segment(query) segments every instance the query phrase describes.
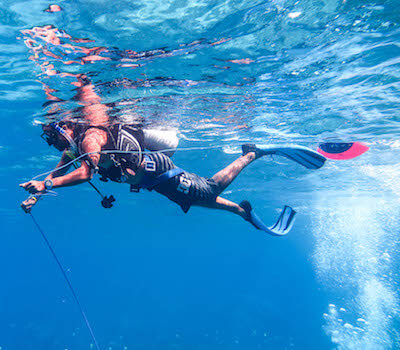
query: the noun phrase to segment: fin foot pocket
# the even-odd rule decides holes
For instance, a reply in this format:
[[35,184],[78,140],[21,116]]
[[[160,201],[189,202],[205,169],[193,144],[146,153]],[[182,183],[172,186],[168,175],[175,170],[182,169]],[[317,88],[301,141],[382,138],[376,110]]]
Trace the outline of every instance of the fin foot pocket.
[[253,144],[244,144],[240,147],[242,147],[242,154],[243,156],[250,152],[254,152],[256,155],[256,159],[257,159],[263,156],[268,155],[276,154],[276,150],[275,148],[271,148],[261,149],[255,146],[257,145]]

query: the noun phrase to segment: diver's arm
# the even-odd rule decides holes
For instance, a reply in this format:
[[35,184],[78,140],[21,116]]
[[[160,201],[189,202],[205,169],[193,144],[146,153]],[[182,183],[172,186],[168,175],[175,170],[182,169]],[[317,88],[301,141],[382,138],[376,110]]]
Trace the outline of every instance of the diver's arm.
[[[102,130],[89,129],[82,143],[82,149],[85,153],[89,153],[88,157],[90,158],[92,166],[97,167],[100,160],[101,154],[100,154],[102,146],[106,144],[107,138],[106,133]],[[82,162],[80,167],[68,174],[52,179],[53,183],[53,188],[61,187],[72,186],[91,180],[93,176],[93,170],[86,162]]]
[[65,175],[57,177],[51,179],[53,182],[53,188],[72,186],[77,185],[90,180],[92,177],[92,171],[90,167],[84,162],[82,162],[80,167],[73,171]]
[[[51,179],[52,183],[52,188],[71,186],[77,185],[90,180],[92,176],[92,172],[90,168],[87,164],[83,162],[81,166],[67,175],[61,176]],[[46,189],[45,185],[45,181],[38,181],[32,180],[27,182],[19,185],[30,193],[35,194],[39,192],[44,192]]]
[[[54,178],[62,176],[66,174],[70,167],[70,165],[61,169],[53,171],[53,172],[46,177],[46,179],[54,179]],[[57,169],[63,166],[69,162],[71,161],[71,159],[66,153],[66,151],[64,151],[60,160],[56,167],[56,169]]]
[[[77,185],[90,180],[93,176],[93,172],[90,166],[86,162],[82,162],[80,167],[73,171],[65,175],[57,177],[52,178],[51,180],[53,183],[52,188],[64,187]],[[97,137],[93,135],[85,137],[82,143],[82,148],[85,153],[92,153],[87,156],[91,159],[93,166],[97,166],[100,159],[100,155],[102,144],[104,145],[106,142],[106,133],[105,138]],[[27,182],[19,185],[29,192],[33,194],[38,192],[42,192],[46,190],[44,181],[38,181],[32,180]]]

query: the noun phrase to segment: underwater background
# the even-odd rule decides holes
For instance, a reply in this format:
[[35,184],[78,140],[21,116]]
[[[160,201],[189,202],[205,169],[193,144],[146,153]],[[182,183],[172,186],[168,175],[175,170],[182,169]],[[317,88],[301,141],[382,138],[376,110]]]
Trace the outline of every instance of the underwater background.
[[225,192],[225,197],[234,201],[249,200],[260,217],[271,224],[285,203],[299,212],[293,230],[285,237],[268,237],[243,220],[226,212],[194,207],[185,215],[177,205],[154,192],[130,193],[127,185],[94,181],[106,194],[113,194],[117,199],[112,209],[101,208],[99,195],[88,185],[57,189],[58,197],[45,197],[32,211],[53,246],[79,296],[102,349],[224,349],[400,349],[399,317],[400,129],[400,4],[398,0],[286,0],[252,1],[234,0],[60,1],[55,8],[47,1],[0,1],[0,97],[2,129],[0,140],[1,182],[0,227],[0,350],[94,349],[94,345],[65,282],[29,215],[24,214],[18,206],[28,195],[17,185],[55,167],[61,154],[42,140],[40,122],[82,117],[81,90],[89,80],[96,105],[118,121],[139,121],[149,127],[176,130],[180,141],[173,163],[204,176],[211,176],[239,156],[241,143],[272,144],[297,144],[316,149],[320,142],[365,142],[371,149],[360,157],[345,161],[328,161],[324,167],[314,172],[283,158],[263,158],[250,165]]

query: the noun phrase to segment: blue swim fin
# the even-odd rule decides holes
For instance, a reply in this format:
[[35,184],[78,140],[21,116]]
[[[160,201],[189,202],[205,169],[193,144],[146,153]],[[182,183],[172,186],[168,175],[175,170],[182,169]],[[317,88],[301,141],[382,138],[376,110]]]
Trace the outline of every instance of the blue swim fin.
[[272,145],[261,148],[263,149],[258,148],[253,144],[246,144],[242,146],[243,155],[252,151],[256,153],[256,158],[266,155],[278,155],[283,156],[292,160],[296,162],[309,169],[316,169],[321,168],[324,164],[326,160],[324,156],[317,152],[313,150],[306,147],[296,145],[292,146],[282,147],[278,145]]
[[249,202],[245,200],[238,205],[245,210],[248,216],[246,220],[250,222],[254,227],[267,233],[274,236],[282,236],[287,234],[291,229],[293,225],[295,220],[295,216],[296,212],[290,207],[285,205],[285,206],[278,219],[274,225],[267,227],[261,220],[254,212]]

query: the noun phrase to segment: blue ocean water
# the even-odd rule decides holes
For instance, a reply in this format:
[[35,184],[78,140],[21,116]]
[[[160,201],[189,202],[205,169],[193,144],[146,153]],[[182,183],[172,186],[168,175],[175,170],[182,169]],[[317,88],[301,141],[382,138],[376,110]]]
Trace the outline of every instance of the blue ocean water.
[[[399,110],[400,22],[399,2],[395,0],[156,1],[64,1],[57,3],[62,11],[46,11],[52,3],[43,0],[23,1],[0,2],[0,101],[3,130],[0,143],[1,181],[0,227],[1,231],[0,346],[2,350],[93,349],[94,345],[65,282],[29,215],[18,207],[27,194],[17,185],[55,167],[61,154],[42,140],[40,123],[51,119],[84,118],[84,107],[104,108],[112,119],[123,121],[139,120],[149,127],[175,129],[181,142],[173,160],[178,166],[209,177],[238,157],[241,143],[274,144],[298,144],[315,149],[321,141],[365,142],[371,149],[360,157],[345,161],[328,161],[322,169],[313,172],[283,158],[263,158],[250,165],[225,192],[225,198],[238,202],[247,198],[261,217],[271,223],[285,203],[297,209],[297,222],[288,236],[279,238],[264,235],[238,217],[229,213],[194,207],[186,214],[175,204],[154,192],[130,193],[127,185],[94,181],[104,192],[117,198],[113,209],[102,209],[97,194],[87,184],[58,190],[58,197],[41,200],[32,212],[51,242],[79,296],[102,349],[112,350],[133,349],[400,349],[399,324],[399,296],[400,128]],[[82,80],[89,81],[93,88],[86,104],[82,102]]]

